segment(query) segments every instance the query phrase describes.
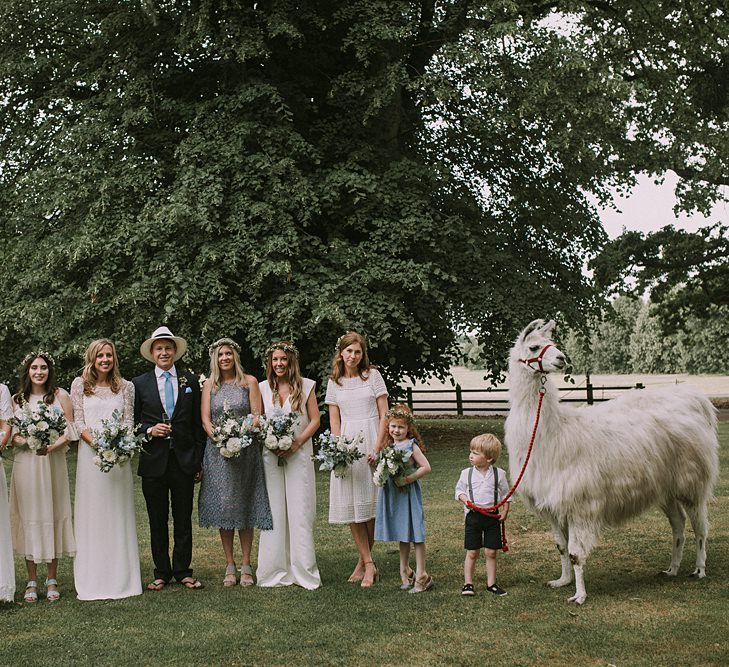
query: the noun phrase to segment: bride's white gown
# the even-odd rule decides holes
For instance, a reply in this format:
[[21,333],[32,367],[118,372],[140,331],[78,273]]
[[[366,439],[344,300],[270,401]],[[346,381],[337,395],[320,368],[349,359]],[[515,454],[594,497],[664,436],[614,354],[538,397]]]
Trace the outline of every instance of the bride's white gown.
[[[80,438],[78,445],[74,529],[77,545],[77,552],[74,564],[74,577],[77,596],[79,600],[118,599],[142,594],[142,590],[135,514],[132,466],[130,461],[103,473],[93,462],[94,450]],[[115,409],[121,412],[126,423],[133,425],[134,411],[134,388],[131,382],[124,381],[122,390],[116,395],[108,387],[97,387],[92,395],[84,396],[82,378],[76,378],[72,384],[71,395],[74,408],[74,418],[79,432],[102,428],[101,419],[110,419]]]

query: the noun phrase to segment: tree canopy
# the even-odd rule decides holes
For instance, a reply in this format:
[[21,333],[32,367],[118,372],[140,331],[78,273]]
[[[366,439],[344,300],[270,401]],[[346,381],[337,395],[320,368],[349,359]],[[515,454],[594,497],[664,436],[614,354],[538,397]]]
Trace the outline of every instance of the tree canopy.
[[7,0],[0,5],[0,196],[3,248],[0,376],[10,378],[24,352],[40,344],[55,352],[66,378],[79,367],[79,355],[90,339],[106,334],[118,342],[126,375],[144,367],[135,350],[152,329],[163,323],[190,341],[189,364],[204,371],[207,343],[226,334],[243,344],[251,371],[271,338],[295,337],[306,373],[323,378],[337,337],[346,329],[364,331],[389,381],[447,371],[460,332],[476,331],[487,368],[501,368],[512,338],[528,319],[552,314],[577,325],[598,307],[598,295],[582,271],[606,239],[588,193],[607,203],[611,187],[631,187],[635,171],[678,171],[683,205],[694,208],[715,197],[725,176],[727,129],[726,25],[720,3],[630,2],[425,1],[371,0],[237,2],[205,0]]

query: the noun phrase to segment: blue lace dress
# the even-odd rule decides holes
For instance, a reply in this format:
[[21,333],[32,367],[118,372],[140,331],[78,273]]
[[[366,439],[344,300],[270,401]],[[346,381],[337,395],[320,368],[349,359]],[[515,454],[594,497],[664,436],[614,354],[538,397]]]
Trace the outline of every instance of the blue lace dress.
[[[379,489],[374,537],[375,541],[391,541],[420,543],[425,541],[425,525],[421,487],[419,479],[400,490],[391,478],[387,479],[385,486]],[[403,443],[391,445],[396,449],[413,452],[413,439]],[[411,467],[410,473],[417,468]]]
[[[198,499],[199,523],[201,527],[231,529],[255,528],[267,530],[274,528],[265,481],[262,453],[259,447],[251,446],[243,450],[238,458],[225,459],[209,438],[204,453],[202,469],[203,475]],[[249,390],[232,383],[222,384],[219,390],[211,395],[211,414],[213,423],[222,412],[224,404],[236,415],[244,416],[250,413]]]

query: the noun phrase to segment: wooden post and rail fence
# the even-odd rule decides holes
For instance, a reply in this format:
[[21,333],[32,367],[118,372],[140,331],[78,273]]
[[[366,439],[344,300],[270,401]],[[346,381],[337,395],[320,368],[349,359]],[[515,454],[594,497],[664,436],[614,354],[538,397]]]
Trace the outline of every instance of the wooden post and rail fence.
[[[504,413],[509,411],[509,403],[508,398],[469,398],[468,394],[505,394],[509,390],[505,388],[464,389],[457,383],[453,389],[415,389],[411,387],[406,387],[406,403],[414,413],[418,412],[425,413],[451,413],[455,411],[455,415],[462,416],[467,413]],[[567,397],[561,398],[559,402],[585,403],[589,405],[609,400],[617,395],[605,395],[605,392],[613,392],[644,388],[643,384],[639,382],[634,385],[612,386],[594,386],[587,374],[585,386],[559,387],[558,391],[571,393]],[[436,394],[449,396],[455,392],[455,398],[417,398],[416,395],[431,395]]]

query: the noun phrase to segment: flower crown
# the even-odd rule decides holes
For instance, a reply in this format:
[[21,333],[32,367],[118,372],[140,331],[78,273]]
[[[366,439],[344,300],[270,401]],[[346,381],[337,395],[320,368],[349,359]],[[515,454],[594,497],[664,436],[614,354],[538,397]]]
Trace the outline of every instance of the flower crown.
[[29,353],[22,359],[21,365],[24,366],[30,361],[39,357],[43,358],[53,366],[55,362],[54,358],[47,352],[40,349]]
[[298,358],[299,354],[297,348],[293,343],[283,342],[274,342],[266,349],[265,356],[266,357],[270,356],[275,350],[282,350],[288,353],[292,354]]
[[413,416],[411,412],[400,409],[389,409],[385,415],[386,419],[391,419],[398,418],[406,420],[409,423],[414,423],[415,421]]
[[342,341],[345,336],[355,333],[360,336],[367,346],[367,339],[365,335],[351,330],[347,330],[338,338],[335,344],[335,352],[338,352]]
[[218,340],[211,344],[208,350],[210,356],[212,356],[217,348],[223,345],[229,346],[235,350],[239,355],[241,351],[239,344],[234,341],[230,338],[225,337]]

